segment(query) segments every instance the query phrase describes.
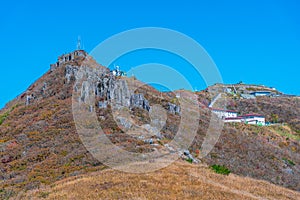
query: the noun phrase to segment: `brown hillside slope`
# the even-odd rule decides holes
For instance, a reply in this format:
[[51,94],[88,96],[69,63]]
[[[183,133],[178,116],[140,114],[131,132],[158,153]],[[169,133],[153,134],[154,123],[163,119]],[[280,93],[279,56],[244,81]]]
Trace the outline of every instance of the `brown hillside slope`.
[[232,107],[232,109],[236,109],[238,111],[242,114],[249,113],[261,113],[265,115],[267,121],[274,121],[280,123],[287,123],[300,137],[300,99],[297,97],[260,97],[253,100],[247,100],[245,99],[236,101]]
[[295,200],[300,198],[300,193],[276,186],[264,181],[260,181],[249,178],[243,178],[233,174],[228,176],[216,174],[206,167],[192,165],[182,161],[176,162],[170,166],[161,170],[152,173],[144,174],[132,174],[111,170],[106,170],[63,180],[55,183],[49,187],[26,193],[19,196],[23,199],[77,199],[168,199],[248,199],[284,199]]
[[[300,191],[300,138],[298,125],[300,113],[299,106],[299,98],[295,97],[260,97],[256,99],[241,99],[228,95],[226,101],[227,108],[236,110],[242,114],[255,113],[266,115],[266,120],[270,121],[271,114],[277,114],[280,122],[285,122],[285,125],[277,125],[261,127],[253,125],[237,124],[225,124],[223,131],[215,147],[209,155],[203,159],[209,164],[218,164],[225,165],[237,174],[265,180],[296,190]],[[210,115],[202,115],[200,122],[200,127],[195,142],[200,143],[193,146],[200,146],[206,131],[205,121],[210,119],[202,119]],[[207,92],[203,91],[198,93],[199,97],[199,101],[205,104],[209,101],[209,96]]]
[[[25,92],[6,106],[0,113],[0,199],[16,196],[19,191],[35,189],[65,178],[105,168],[98,160],[94,159],[82,143],[76,131],[72,113],[72,91],[75,80],[74,71],[84,65],[90,65],[93,69],[96,64],[89,56],[86,60],[79,58],[66,63],[54,70],[48,72],[36,82]],[[201,160],[209,165],[218,164],[224,165],[236,174],[264,180],[295,190],[300,191],[300,149],[299,140],[294,130],[289,128],[289,124],[285,127],[259,127],[248,125],[233,125],[227,124],[224,128],[219,140],[211,153]],[[146,152],[153,151],[153,146],[135,138],[131,137],[124,133],[114,120],[110,106],[104,109],[96,109],[100,122],[111,141],[125,149],[135,152]],[[149,102],[150,106],[158,104],[166,109],[169,102],[177,103],[173,93],[161,93],[149,86],[140,86],[138,90]],[[211,114],[207,108],[201,105],[198,131],[190,150],[194,154],[199,150],[206,134]],[[178,131],[178,125],[181,119],[180,115],[168,113],[166,125],[160,131],[162,138],[158,144],[157,148],[164,148],[163,144],[168,143]],[[139,125],[150,123],[149,113],[145,109],[133,108],[128,110],[133,119]],[[108,69],[102,67],[103,76],[99,76],[99,81],[107,78]],[[295,105],[285,101],[282,113],[287,109],[291,109]],[[209,100],[198,93],[200,102],[206,104]],[[27,95],[33,95],[34,97],[27,106],[25,103]],[[270,108],[278,106],[270,101]],[[293,116],[297,116],[298,112],[295,108]]]
[[[0,116],[7,115],[0,126],[0,199],[4,199],[15,196],[22,189],[28,190],[33,189],[45,184],[49,184],[66,177],[72,176],[90,171],[98,170],[103,168],[102,164],[91,156],[82,143],[76,131],[72,114],[72,104],[71,100],[73,79],[68,83],[67,75],[67,66],[78,66],[82,65],[83,59],[77,59],[60,67],[53,71],[49,71],[37,81],[29,87],[27,91],[11,102],[0,112]],[[32,93],[34,97],[28,105],[26,105],[26,97]]]

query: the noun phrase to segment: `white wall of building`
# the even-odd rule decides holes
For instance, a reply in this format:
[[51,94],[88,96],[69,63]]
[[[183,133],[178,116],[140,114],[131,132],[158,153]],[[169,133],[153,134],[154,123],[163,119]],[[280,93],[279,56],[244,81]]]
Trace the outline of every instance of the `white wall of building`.
[[245,123],[252,124],[260,124],[265,125],[265,117],[259,116],[252,116],[254,117],[249,117],[245,118]]
[[258,124],[265,125],[265,117],[261,116],[243,116],[239,117],[230,117],[226,119],[224,119],[224,122],[229,123],[235,122],[238,123],[242,123],[258,125]]
[[242,121],[242,119],[238,118],[227,118],[229,119],[225,119],[224,123],[225,122],[231,123],[229,122],[233,123],[233,122],[237,123],[241,123]]
[[237,112],[234,112],[222,110],[212,110],[213,114],[214,112],[218,117],[223,119],[224,118],[237,117]]

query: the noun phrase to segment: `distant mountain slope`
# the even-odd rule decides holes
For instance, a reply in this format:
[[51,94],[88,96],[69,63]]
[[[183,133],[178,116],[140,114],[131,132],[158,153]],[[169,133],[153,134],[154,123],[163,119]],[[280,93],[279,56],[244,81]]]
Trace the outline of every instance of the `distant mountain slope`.
[[259,97],[254,100],[250,100],[246,99],[236,100],[234,104],[228,108],[234,109],[242,113],[260,113],[265,115],[267,120],[271,122],[273,121],[277,123],[287,123],[299,137],[300,135],[300,97]]
[[[270,88],[265,86],[254,85],[238,84],[218,84],[208,87],[206,91],[209,92],[210,96],[205,95],[204,91],[200,92],[200,96],[205,97],[209,101],[211,96],[213,97],[222,94],[222,98],[216,103],[216,107],[225,108],[230,110],[234,110],[238,112],[242,115],[250,113],[257,113],[265,115],[267,121],[271,122],[282,123],[287,123],[300,137],[300,97],[289,95],[284,94],[278,91],[274,88]],[[256,92],[259,93],[267,93],[266,96],[255,96],[252,94]]]
[[[52,65],[50,70],[32,85],[21,95],[7,104],[5,108],[0,111],[0,198],[15,197],[19,191],[36,189],[45,185],[49,185],[61,179],[93,171],[101,170],[106,167],[92,156],[82,143],[76,131],[72,110],[72,93],[78,69],[84,68],[91,81],[91,89],[96,95],[96,102],[93,107],[105,132],[112,142],[127,150],[134,152],[150,152],[155,150],[168,150],[165,146],[174,136],[177,132],[181,117],[176,92],[162,93],[149,86],[131,78],[123,77],[114,77],[108,69],[98,64],[84,52],[74,52],[61,57],[56,64]],[[262,127],[240,124],[226,124],[218,142],[210,154],[200,161],[209,165],[216,164],[221,164],[226,166],[234,173],[268,181],[291,189],[300,191],[299,103],[294,97],[278,97],[273,101],[265,97],[259,98],[255,101],[238,99],[230,97],[228,106],[241,112],[260,112],[268,117],[275,113],[280,121],[288,123],[283,126]],[[200,108],[200,118],[198,131],[190,150],[193,156],[198,152],[205,137],[212,113],[207,107],[213,95],[205,91],[197,92]],[[150,120],[149,108],[156,104],[161,105],[167,112],[167,121],[160,131],[155,130]],[[129,126],[143,132],[154,134],[153,138],[155,147],[142,139],[128,135],[124,132]],[[127,110],[131,117],[131,121],[127,121],[121,117],[116,120],[113,116],[114,109],[109,105],[109,97],[120,103],[119,110]],[[125,85],[132,83],[137,85],[136,91],[129,91]],[[260,110],[254,110],[258,106]],[[194,95],[190,92],[185,94]],[[86,97],[82,96],[83,102]]]

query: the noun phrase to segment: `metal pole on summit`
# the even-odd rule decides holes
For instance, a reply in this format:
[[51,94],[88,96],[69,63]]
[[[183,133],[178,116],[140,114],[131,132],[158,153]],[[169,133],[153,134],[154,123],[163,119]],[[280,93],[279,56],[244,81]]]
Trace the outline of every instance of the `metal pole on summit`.
[[78,36],[77,45],[77,50],[80,50],[81,48],[81,40],[80,36]]

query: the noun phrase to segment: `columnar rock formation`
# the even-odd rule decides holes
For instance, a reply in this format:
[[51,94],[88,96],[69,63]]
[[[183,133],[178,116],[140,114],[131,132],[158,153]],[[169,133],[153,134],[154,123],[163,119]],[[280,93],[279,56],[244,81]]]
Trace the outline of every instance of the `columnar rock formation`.
[[73,61],[79,58],[83,58],[87,56],[87,53],[83,50],[77,50],[73,52],[68,54],[64,54],[59,57],[57,62],[53,64],[50,65],[50,70],[52,71],[56,69],[58,67],[68,62]]

